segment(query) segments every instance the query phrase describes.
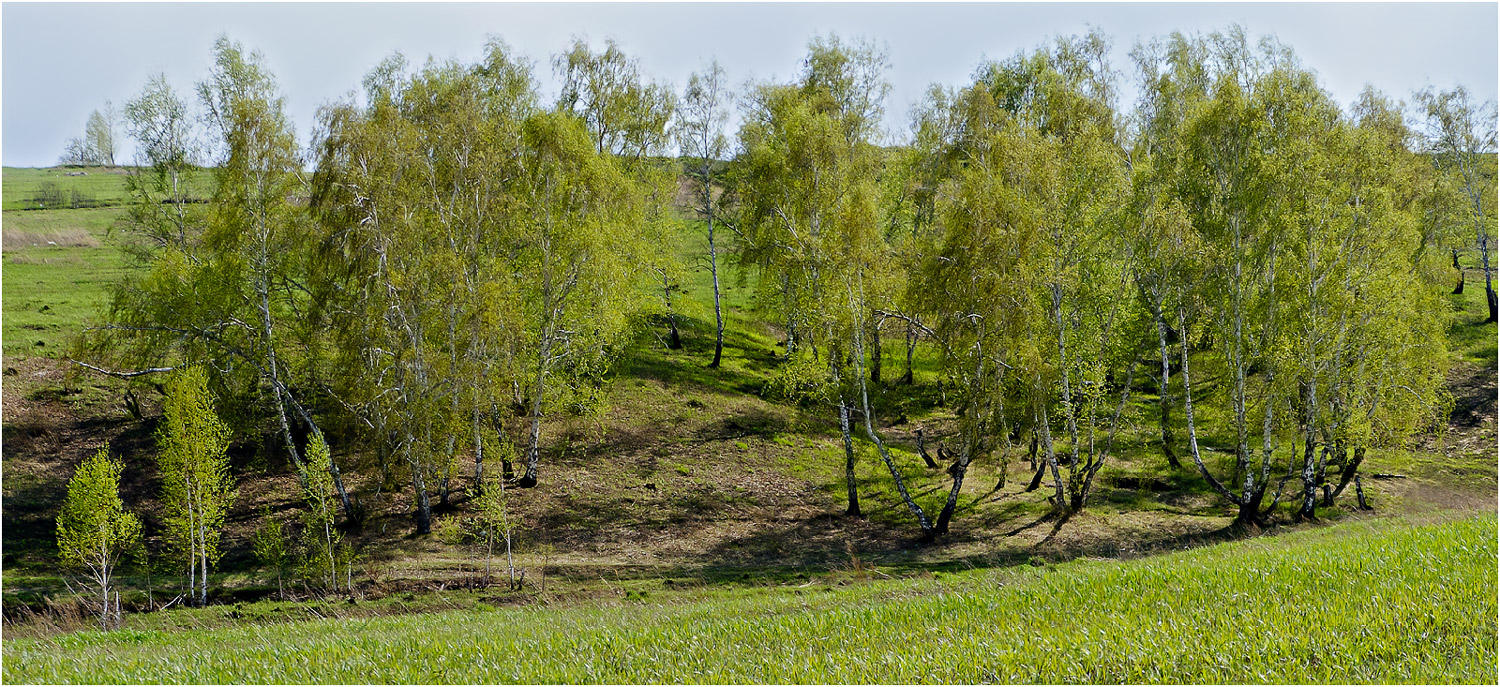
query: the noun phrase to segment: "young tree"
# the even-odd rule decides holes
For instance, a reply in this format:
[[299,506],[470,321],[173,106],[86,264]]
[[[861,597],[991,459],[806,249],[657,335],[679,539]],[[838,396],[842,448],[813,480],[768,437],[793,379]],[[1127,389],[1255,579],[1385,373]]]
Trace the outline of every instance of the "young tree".
[[686,175],[694,186],[694,210],[703,221],[708,245],[708,259],[713,292],[716,329],[714,355],[709,367],[716,368],[721,365],[724,329],[718,261],[718,246],[716,228],[719,181],[716,177],[717,167],[728,152],[729,144],[724,132],[732,96],[726,83],[724,69],[714,60],[702,72],[691,74],[682,96],[675,130],[681,154],[685,157]]
[[189,597],[199,606],[207,604],[208,572],[221,556],[219,545],[225,516],[236,495],[227,455],[229,429],[214,412],[214,396],[208,387],[207,377],[199,367],[193,365],[176,372],[168,383],[163,422],[157,434],[158,452],[157,461],[162,480],[162,497],[165,513],[166,538],[170,547],[185,559],[187,566]]
[[267,506],[262,512],[262,523],[252,535],[252,550],[256,559],[261,565],[269,567],[275,572],[278,585],[278,597],[285,600],[284,578],[293,561],[293,552],[289,538],[290,534],[281,521],[275,518]]
[[69,482],[57,520],[57,538],[61,561],[65,567],[79,567],[84,569],[89,579],[99,590],[99,618],[101,629],[108,629],[112,623],[117,627],[120,612],[118,594],[114,587],[117,570],[140,546],[141,524],[137,517],[125,509],[119,494],[120,463],[110,458],[107,444],[81,464]]
[[302,558],[304,570],[308,578],[316,580],[330,590],[336,589],[339,564],[344,546],[341,535],[334,527],[334,520],[338,510],[337,492],[328,468],[331,462],[328,446],[318,437],[314,437],[308,445],[306,459],[302,468],[303,495],[308,507],[304,513],[302,535],[303,545]]
[[491,565],[496,545],[503,542],[505,552],[509,585],[512,591],[519,589],[512,549],[512,528],[508,513],[507,497],[503,480],[491,477],[475,501],[476,519],[476,534],[485,547],[485,575],[487,584],[491,574]]

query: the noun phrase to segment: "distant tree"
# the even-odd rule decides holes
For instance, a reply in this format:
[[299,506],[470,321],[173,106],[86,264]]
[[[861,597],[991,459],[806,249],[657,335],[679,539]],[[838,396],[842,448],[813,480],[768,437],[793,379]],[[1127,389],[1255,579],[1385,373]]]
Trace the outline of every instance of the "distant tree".
[[187,564],[189,596],[198,605],[206,605],[209,571],[221,555],[219,544],[226,515],[236,495],[227,457],[229,429],[214,412],[214,397],[208,386],[207,377],[199,367],[193,365],[176,372],[168,383],[164,406],[164,420],[157,434],[159,450],[157,460],[162,480],[162,497],[165,513],[166,538],[169,545]]
[[84,138],[78,137],[72,137],[66,142],[63,152],[59,159],[59,164],[66,166],[86,166],[95,164],[96,155]]
[[717,207],[716,188],[719,184],[715,177],[717,167],[728,152],[729,146],[724,131],[733,97],[726,82],[724,70],[715,60],[702,72],[691,75],[681,98],[675,130],[680,152],[686,159],[686,174],[694,186],[694,209],[705,225],[716,322],[715,349],[710,367],[717,368],[721,364],[724,329],[718,261],[718,247],[716,231]]
[[69,481],[57,520],[57,538],[61,561],[65,567],[81,567],[99,591],[99,622],[102,629],[118,625],[120,606],[114,584],[118,569],[140,546],[141,524],[136,516],[125,509],[119,494],[120,463],[110,458],[107,444],[82,463]]
[[61,165],[92,166],[115,166],[115,134],[118,118],[113,106],[106,100],[103,110],[93,110],[86,121],[84,136],[69,139],[59,160]]
[[85,129],[85,139],[88,143],[88,147],[94,152],[97,165],[114,166],[116,162],[115,130],[117,126],[118,117],[111,103],[106,101],[103,110],[97,110],[93,111],[87,121]]

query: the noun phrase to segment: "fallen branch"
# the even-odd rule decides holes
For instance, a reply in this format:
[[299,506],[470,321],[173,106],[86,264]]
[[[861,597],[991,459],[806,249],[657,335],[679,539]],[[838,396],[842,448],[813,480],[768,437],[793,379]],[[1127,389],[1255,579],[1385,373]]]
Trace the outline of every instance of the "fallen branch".
[[150,374],[171,372],[177,369],[176,365],[172,367],[149,368],[125,372],[115,371],[105,369],[70,358],[67,361],[79,366],[102,374],[114,377],[127,379]]

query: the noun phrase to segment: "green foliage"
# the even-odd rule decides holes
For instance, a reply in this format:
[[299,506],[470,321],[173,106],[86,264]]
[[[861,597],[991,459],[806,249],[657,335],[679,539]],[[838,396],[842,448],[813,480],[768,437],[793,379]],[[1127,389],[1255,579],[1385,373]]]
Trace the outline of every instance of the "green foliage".
[[262,566],[271,568],[276,574],[278,585],[278,591],[283,591],[283,581],[285,573],[290,570],[295,559],[293,547],[289,532],[281,520],[275,518],[267,506],[261,514],[261,524],[252,535],[251,540],[252,551],[257,562]]
[[1111,400],[1128,391],[1106,384],[1111,374],[1129,377],[1139,314],[1127,297],[1131,259],[1118,210],[1126,191],[1124,159],[1113,114],[1107,40],[1096,34],[1058,40],[1055,46],[981,67],[976,82],[958,93],[935,92],[919,115],[918,125],[938,186],[930,199],[930,248],[910,286],[910,299],[931,323],[944,355],[944,377],[953,384],[960,417],[962,455],[986,455],[1010,436],[1010,427],[1029,427],[1041,435],[1049,463],[1056,464],[1050,439],[1053,430],[1066,439],[1067,471],[1053,480],[1057,507],[1081,507],[1111,447],[1100,433],[1112,437],[1119,420]]
[[[155,635],[145,643],[105,634],[68,637],[65,641],[14,639],[5,642],[5,682],[63,682],[84,679],[130,682],[695,682],[1004,682],[1008,683],[1487,682],[1495,679],[1496,520],[1485,516],[1423,525],[1395,520],[1360,522],[1128,561],[1079,561],[1052,566],[968,571],[933,579],[880,581],[840,587],[714,591],[676,602],[644,594],[639,602],[503,608],[480,615],[464,611],[363,620],[315,621]],[[1267,599],[1297,599],[1297,604],[1262,603]],[[1067,609],[1068,622],[1057,622],[1059,609]],[[930,644],[946,647],[938,657]]]
[[236,494],[226,452],[230,434],[229,429],[214,412],[214,394],[209,390],[206,375],[198,366],[178,370],[169,382],[163,405],[163,421],[157,433],[157,462],[162,481],[164,538],[170,550],[189,570],[189,590],[195,590],[199,604],[206,600],[208,571],[223,555],[219,545],[225,518]]
[[299,471],[306,507],[302,520],[300,560],[300,569],[303,577],[330,590],[337,587],[341,561],[348,555],[342,536],[334,526],[339,504],[331,471],[332,464],[329,449],[321,434],[314,434],[308,443],[305,458]]
[[64,567],[82,569],[99,589],[101,597],[100,617],[102,625],[108,625],[112,587],[118,568],[130,556],[141,552],[141,523],[135,515],[126,510],[119,494],[119,484],[122,465],[110,457],[107,444],[82,462],[70,480],[57,519],[56,530],[60,561]]
[[450,516],[436,519],[433,525],[432,534],[439,542],[451,546],[458,546],[463,544],[470,538],[470,532],[466,529],[462,518],[458,516]]
[[313,281],[319,309],[327,319],[336,389],[358,418],[409,467],[423,530],[429,483],[446,479],[458,445],[479,440],[481,417],[495,423],[512,411],[531,417],[526,479],[536,480],[542,415],[556,408],[584,414],[601,406],[600,385],[626,332],[635,289],[629,275],[642,254],[642,231],[669,225],[663,212],[671,179],[645,158],[663,145],[670,103],[656,102],[661,88],[630,86],[636,68],[613,48],[595,56],[580,45],[559,63],[570,84],[557,110],[540,109],[530,69],[495,41],[479,64],[436,63],[408,76],[400,59],[387,60],[367,81],[368,104],[328,109],[311,204],[326,242],[318,258],[326,268]]

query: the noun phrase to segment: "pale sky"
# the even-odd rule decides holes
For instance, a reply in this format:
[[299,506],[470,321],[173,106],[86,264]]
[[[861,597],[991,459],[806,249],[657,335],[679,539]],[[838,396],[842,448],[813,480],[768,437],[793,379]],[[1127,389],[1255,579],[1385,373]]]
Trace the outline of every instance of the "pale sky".
[[[1128,50],[1134,43],[1177,30],[1204,33],[1238,23],[1253,37],[1272,33],[1291,46],[1339,102],[1348,105],[1367,82],[1403,100],[1419,87],[1464,84],[1481,100],[1494,100],[1497,88],[1497,3],[1161,4],[1007,3],[985,4],[676,4],[357,4],[59,4],[6,2],[0,12],[3,40],[3,120],[0,124],[0,161],[9,167],[54,165],[67,138],[81,134],[88,113],[108,99],[119,105],[139,92],[150,74],[161,72],[186,96],[207,71],[212,43],[221,32],[264,54],[283,89],[300,138],[305,144],[318,106],[358,88],[361,77],[382,57],[398,50],[418,65],[428,56],[474,60],[488,34],[497,34],[534,63],[548,97],[556,90],[548,60],[576,34],[598,42],[612,37],[639,60],[646,74],[680,88],[689,74],[716,56],[737,88],[748,79],[788,79],[796,74],[809,37],[830,32],[873,39],[889,47],[892,89],[886,127],[898,136],[905,132],[908,112],[930,84],[960,85],[985,58],[1002,58],[1095,25],[1114,38],[1114,67],[1129,76]],[[1125,84],[1128,108],[1134,91]]]

